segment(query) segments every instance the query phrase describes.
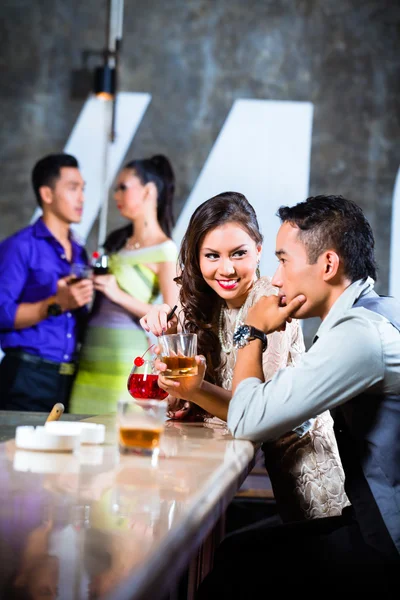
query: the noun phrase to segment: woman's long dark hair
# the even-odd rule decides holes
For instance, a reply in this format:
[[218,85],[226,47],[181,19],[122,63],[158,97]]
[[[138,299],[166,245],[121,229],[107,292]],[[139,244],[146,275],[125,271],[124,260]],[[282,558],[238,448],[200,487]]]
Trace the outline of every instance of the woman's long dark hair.
[[207,358],[207,368],[206,379],[214,383],[220,384],[219,372],[222,366],[221,355],[221,347],[218,335],[218,318],[222,303],[221,299],[216,293],[205,281],[200,269],[199,252],[205,235],[215,228],[230,222],[236,223],[242,227],[258,245],[262,243],[263,239],[254,210],[243,194],[233,192],[225,192],[206,201],[197,208],[191,217],[188,228],[182,241],[179,257],[179,270],[180,274],[175,280],[180,286],[180,302],[183,308],[185,330],[198,334],[198,352]]
[[[157,219],[162,229],[167,236],[171,238],[172,230],[174,225],[173,208],[173,203],[175,188],[175,177],[170,161],[163,155],[156,155],[147,159],[140,159],[131,161],[124,166],[122,170],[131,170],[139,179],[143,186],[152,181],[156,186],[158,194],[157,205]],[[104,244],[104,249],[109,253],[118,251],[124,246],[127,239],[133,235],[133,225],[129,224],[109,234]]]

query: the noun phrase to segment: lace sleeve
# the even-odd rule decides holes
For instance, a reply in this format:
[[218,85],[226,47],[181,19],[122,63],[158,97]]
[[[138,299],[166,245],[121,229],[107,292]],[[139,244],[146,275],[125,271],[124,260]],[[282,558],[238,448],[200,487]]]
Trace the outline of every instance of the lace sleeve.
[[289,352],[288,365],[292,365],[295,366],[300,360],[301,356],[305,351],[305,347],[303,333],[299,320],[293,318],[292,323],[288,324],[291,335],[290,345]]
[[288,337],[285,330],[285,332],[275,332],[267,336],[268,338],[268,346],[262,357],[263,370],[265,381],[269,381],[278,370],[287,366],[289,354],[289,342]]
[[267,336],[268,338],[268,345],[267,349],[263,355],[263,369],[265,381],[269,381],[279,369],[292,365],[293,366],[297,364],[305,350],[302,331],[298,320],[292,320],[292,322],[287,324],[284,332],[275,332]]

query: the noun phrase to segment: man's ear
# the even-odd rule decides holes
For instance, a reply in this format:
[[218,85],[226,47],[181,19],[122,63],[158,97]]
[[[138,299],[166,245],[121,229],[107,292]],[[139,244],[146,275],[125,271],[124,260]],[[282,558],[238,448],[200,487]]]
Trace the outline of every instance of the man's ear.
[[324,271],[323,278],[326,282],[330,280],[336,276],[339,270],[340,264],[340,259],[337,253],[333,250],[329,250],[324,253]]
[[41,197],[43,205],[44,204],[49,205],[52,203],[53,197],[53,189],[48,186],[41,186],[39,189],[39,193]]

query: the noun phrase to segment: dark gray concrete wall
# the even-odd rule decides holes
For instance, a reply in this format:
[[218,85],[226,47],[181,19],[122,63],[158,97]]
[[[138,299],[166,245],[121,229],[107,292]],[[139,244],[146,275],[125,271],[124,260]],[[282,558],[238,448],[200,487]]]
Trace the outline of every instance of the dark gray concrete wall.
[[[380,268],[379,291],[387,291],[391,209],[394,182],[400,159],[399,77],[400,57],[400,3],[394,0],[140,0],[125,0],[124,34],[121,71],[121,89],[152,93],[152,100],[129,152],[129,158],[163,152],[171,158],[176,171],[178,188],[176,213],[189,194],[235,98],[250,98],[312,101],[314,106],[310,193],[340,193],[353,199],[364,208],[377,237],[377,255]],[[81,52],[86,49],[102,49],[105,41],[106,0],[3,0],[0,6],[1,38],[0,148],[0,239],[29,222],[34,206],[29,180],[32,166],[38,158],[49,152],[62,150],[84,101],[70,98],[70,71],[81,66]],[[120,223],[119,216],[111,209],[109,229]]]

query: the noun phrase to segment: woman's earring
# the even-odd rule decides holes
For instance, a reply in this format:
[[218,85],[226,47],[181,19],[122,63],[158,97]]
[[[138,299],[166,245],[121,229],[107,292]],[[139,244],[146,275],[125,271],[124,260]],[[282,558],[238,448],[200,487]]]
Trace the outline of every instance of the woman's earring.
[[258,260],[256,270],[256,275],[257,279],[260,279],[261,275],[260,274],[259,264],[260,264]]

